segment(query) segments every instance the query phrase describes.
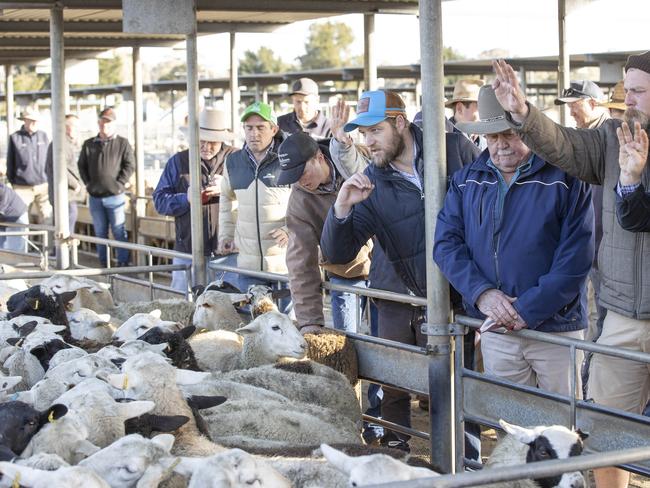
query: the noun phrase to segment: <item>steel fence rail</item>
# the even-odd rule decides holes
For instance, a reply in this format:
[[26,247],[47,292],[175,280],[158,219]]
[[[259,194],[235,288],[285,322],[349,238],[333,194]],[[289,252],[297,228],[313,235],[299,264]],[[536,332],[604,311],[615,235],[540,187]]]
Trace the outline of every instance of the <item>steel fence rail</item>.
[[0,281],[15,279],[35,279],[48,278],[55,274],[60,274],[76,276],[99,276],[123,274],[131,274],[168,271],[181,270],[186,270],[188,265],[179,264],[175,265],[138,266],[117,268],[87,268],[44,271],[32,271],[20,272],[0,273]]

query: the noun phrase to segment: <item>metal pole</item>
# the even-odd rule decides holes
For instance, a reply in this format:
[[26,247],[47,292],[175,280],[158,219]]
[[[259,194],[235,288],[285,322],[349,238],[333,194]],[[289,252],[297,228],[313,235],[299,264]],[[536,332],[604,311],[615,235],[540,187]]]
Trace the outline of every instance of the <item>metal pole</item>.
[[454,424],[450,356],[450,338],[448,334],[449,312],[449,288],[447,282],[432,260],[433,240],[436,217],[442,205],[446,189],[446,162],[443,96],[444,84],[442,50],[442,17],[441,0],[421,0],[419,4],[420,31],[421,73],[423,89],[423,124],[424,130],[423,153],[425,165],[424,182],[425,194],[426,262],[427,288],[427,322],[434,330],[438,327],[437,335],[429,335],[427,347],[431,353],[429,367],[430,409],[432,456],[431,463],[443,472],[454,472]]
[[231,103],[231,129],[236,135],[239,124],[239,115],[238,113],[240,96],[238,78],[238,59],[236,55],[236,34],[233,30],[230,34],[230,81]]
[[[561,96],[563,89],[569,87],[570,83],[570,61],[569,52],[567,48],[566,30],[567,16],[566,0],[558,0],[558,25],[559,55],[558,78],[558,96]],[[559,116],[560,114],[560,124],[565,126],[568,113],[568,108],[566,104],[560,105]]]
[[170,90],[171,103],[171,131],[172,149],[172,153],[176,152],[176,136],[175,132],[176,128],[175,115],[175,90]]
[[7,124],[7,139],[14,131],[13,125],[15,117],[14,92],[13,73],[13,64],[5,64],[4,68],[5,72],[5,98],[6,102]]
[[364,78],[366,90],[377,90],[377,68],[375,54],[375,15],[371,13],[367,14],[364,14]]
[[[140,56],[140,46],[132,46],[132,85],[134,109],[134,129],[136,168],[136,185],[135,192],[137,197],[145,197],[144,161],[144,131],[142,74],[142,62]],[[136,198],[135,212],[137,217],[144,217],[146,201],[142,198]],[[134,227],[133,231],[136,235],[138,230]]]
[[69,206],[67,186],[67,166],[64,155],[65,125],[65,72],[63,26],[63,7],[57,2],[50,11],[50,34],[51,70],[51,93],[52,127],[53,180],[54,186],[54,215],[57,269],[65,269],[69,267],[69,247],[66,240],[70,237],[69,221]]
[[203,233],[203,215],[200,195],[201,189],[198,116],[199,106],[197,39],[195,32],[187,36],[186,44],[187,62],[187,89],[188,111],[189,160],[191,195],[190,199],[191,209],[191,231],[193,267],[193,285],[205,284],[205,263]]

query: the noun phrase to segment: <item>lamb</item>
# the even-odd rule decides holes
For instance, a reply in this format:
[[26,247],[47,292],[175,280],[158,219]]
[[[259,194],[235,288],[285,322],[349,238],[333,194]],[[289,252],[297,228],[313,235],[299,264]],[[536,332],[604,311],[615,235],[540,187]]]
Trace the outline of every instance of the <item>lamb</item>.
[[87,308],[93,310],[98,313],[109,313],[115,306],[112,296],[109,291],[110,285],[92,280],[88,278],[62,274],[54,274],[39,284],[47,286],[57,293],[76,291],[77,295],[68,305],[68,310],[75,311],[83,308]]
[[[579,430],[573,431],[563,426],[540,426],[525,428],[500,420],[499,424],[508,434],[497,443],[485,467],[487,469],[497,469],[501,466],[510,465],[517,465],[544,460],[555,459],[565,459],[570,456],[581,455],[583,448],[583,440],[589,436]],[[584,478],[580,472],[571,472],[553,477],[531,480],[523,480],[490,484],[485,488],[536,488],[540,486],[549,486],[563,488],[581,488],[585,486]]]
[[149,330],[138,339],[151,344],[165,344],[168,346],[163,350],[174,366],[181,369],[186,369],[194,371],[202,371],[198,364],[193,349],[187,340],[195,331],[195,326],[188,326],[177,332],[172,332],[164,331],[156,327]]
[[200,367],[205,370],[216,371],[230,371],[238,369],[246,369],[266,364],[272,364],[284,357],[299,359],[304,358],[307,345],[305,340],[287,315],[276,312],[270,312],[259,316],[249,324],[244,327],[239,328],[236,332],[244,337],[243,344],[239,347],[239,341],[227,335],[222,340],[214,341],[214,335],[219,333],[223,336],[229,332],[219,331],[211,333],[208,341],[205,335],[200,334],[189,342],[195,352]]
[[174,446],[174,453],[178,455],[201,456],[211,455],[223,451],[223,447],[215,444],[200,434],[193,413],[178,386],[198,383],[206,379],[210,374],[176,369],[158,354],[146,352],[136,356],[128,358],[122,366],[123,373],[110,375],[107,379],[112,386],[124,390],[129,397],[145,400],[152,400],[155,404],[155,408],[152,413],[159,415],[180,415],[189,417],[190,421],[176,431],[176,442]]
[[49,319],[52,323],[60,325],[68,325],[67,318],[65,314],[66,306],[76,295],[76,291],[66,292],[59,294],[56,293],[48,287],[43,285],[35,285],[24,291],[19,292],[11,296],[7,302],[7,308],[9,312],[9,317],[11,318],[26,314],[40,316]]
[[122,341],[135,340],[153,327],[157,327],[163,330],[174,332],[181,329],[179,322],[165,321],[161,319],[161,312],[158,308],[147,313],[136,313],[122,323],[118,329],[113,333],[113,340]]
[[91,378],[101,374],[108,374],[119,371],[115,365],[110,361],[96,354],[89,354],[73,360],[60,364],[54,368],[49,369],[45,375],[45,378],[54,379],[71,385],[75,385],[87,378]]
[[166,321],[188,325],[191,323],[191,316],[195,308],[195,304],[183,299],[158,299],[145,302],[133,302],[121,303],[113,309],[110,313],[118,322],[122,322],[137,314],[146,314],[156,310],[160,311],[159,318]]
[[241,295],[221,292],[219,291],[209,290],[202,293],[197,299],[192,323],[197,329],[220,330],[225,330],[233,332],[242,325],[243,321],[235,309],[233,304],[246,299],[246,295]]
[[425,468],[409,466],[405,463],[385,454],[377,454],[354,457],[333,448],[326,444],[322,444],[320,448],[327,461],[348,477],[349,486],[362,486],[427,478],[438,476],[438,473]]
[[17,464],[5,462],[0,462],[0,473],[10,481],[13,480],[12,484],[0,485],[1,486],[16,486],[18,485],[30,488],[111,488],[111,486],[93,471],[87,468],[77,466],[60,468],[54,471],[45,471],[31,468]]
[[112,336],[116,329],[110,322],[111,318],[109,314],[99,314],[92,310],[85,308],[81,308],[73,312],[67,312],[67,316],[69,324],[71,337],[77,340],[88,340],[97,342],[101,344],[106,344],[111,342]]
[[151,344],[141,340],[137,340],[127,341],[118,347],[110,345],[104,347],[95,353],[99,357],[106,359],[116,364],[122,364],[128,357],[137,355],[146,351],[153,352],[162,356],[165,356],[164,351],[167,347],[167,343],[155,344]]

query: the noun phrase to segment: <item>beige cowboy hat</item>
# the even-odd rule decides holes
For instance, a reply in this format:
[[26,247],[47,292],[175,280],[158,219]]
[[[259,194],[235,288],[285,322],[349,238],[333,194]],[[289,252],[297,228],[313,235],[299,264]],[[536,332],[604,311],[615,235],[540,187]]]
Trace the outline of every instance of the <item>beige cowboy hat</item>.
[[206,107],[199,113],[199,139],[204,141],[213,142],[227,142],[233,140],[234,136],[228,127],[227,116],[225,112],[211,107]]
[[478,96],[478,110],[480,120],[475,122],[459,122],[455,125],[463,132],[469,134],[494,134],[506,131],[512,128],[507,121],[505,112],[497,99],[492,86],[488,84],[481,87]]
[[22,112],[20,118],[20,120],[25,120],[25,119],[29,120],[38,121],[40,120],[40,113],[35,109],[30,107],[26,107]]
[[451,108],[456,102],[477,102],[478,100],[479,89],[484,85],[484,81],[479,79],[462,79],[456,82],[451,99],[445,103],[445,107]]
[[627,107],[624,102],[625,100],[624,82],[621,79],[614,87],[611,93],[609,101],[602,102],[597,105],[613,109],[625,111]]

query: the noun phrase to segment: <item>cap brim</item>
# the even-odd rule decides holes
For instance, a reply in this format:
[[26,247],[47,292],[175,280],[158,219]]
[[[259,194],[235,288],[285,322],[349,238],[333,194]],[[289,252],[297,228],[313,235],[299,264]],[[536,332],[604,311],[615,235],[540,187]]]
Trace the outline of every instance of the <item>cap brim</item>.
[[277,125],[277,121],[273,117],[269,118],[265,117],[263,114],[256,112],[249,112],[242,115],[241,119],[240,119],[242,123],[246,121],[249,117],[253,115],[257,115],[263,119],[275,125]]
[[283,169],[281,170],[277,180],[277,184],[282,185],[287,185],[292,184],[298,181],[301,177],[304,171],[306,163],[300,165],[289,169]]
[[362,126],[366,127],[375,125],[383,121],[388,117],[385,116],[368,116],[364,114],[359,116],[353,120],[344,125],[344,132],[350,132],[356,129],[357,127]]
[[600,106],[612,109],[625,111],[628,107],[622,102],[604,102],[597,104]]
[[478,102],[478,100],[474,98],[458,98],[445,102],[445,107],[449,108],[453,108],[451,107],[458,102]]
[[503,132],[512,129],[512,128],[505,119],[495,120],[496,121],[484,122],[482,121],[465,123],[459,122],[455,124],[458,129],[467,134],[493,134]]
[[234,136],[229,130],[224,130],[216,131],[204,129],[199,129],[199,139],[204,141],[213,142],[227,142],[233,140]]
[[589,97],[561,97],[554,100],[555,105],[562,105],[568,103],[570,103],[583,99],[591,98]]
[[306,96],[312,95],[316,96],[320,95],[318,93],[302,91],[295,91],[290,93],[290,97],[292,95],[298,94]]

